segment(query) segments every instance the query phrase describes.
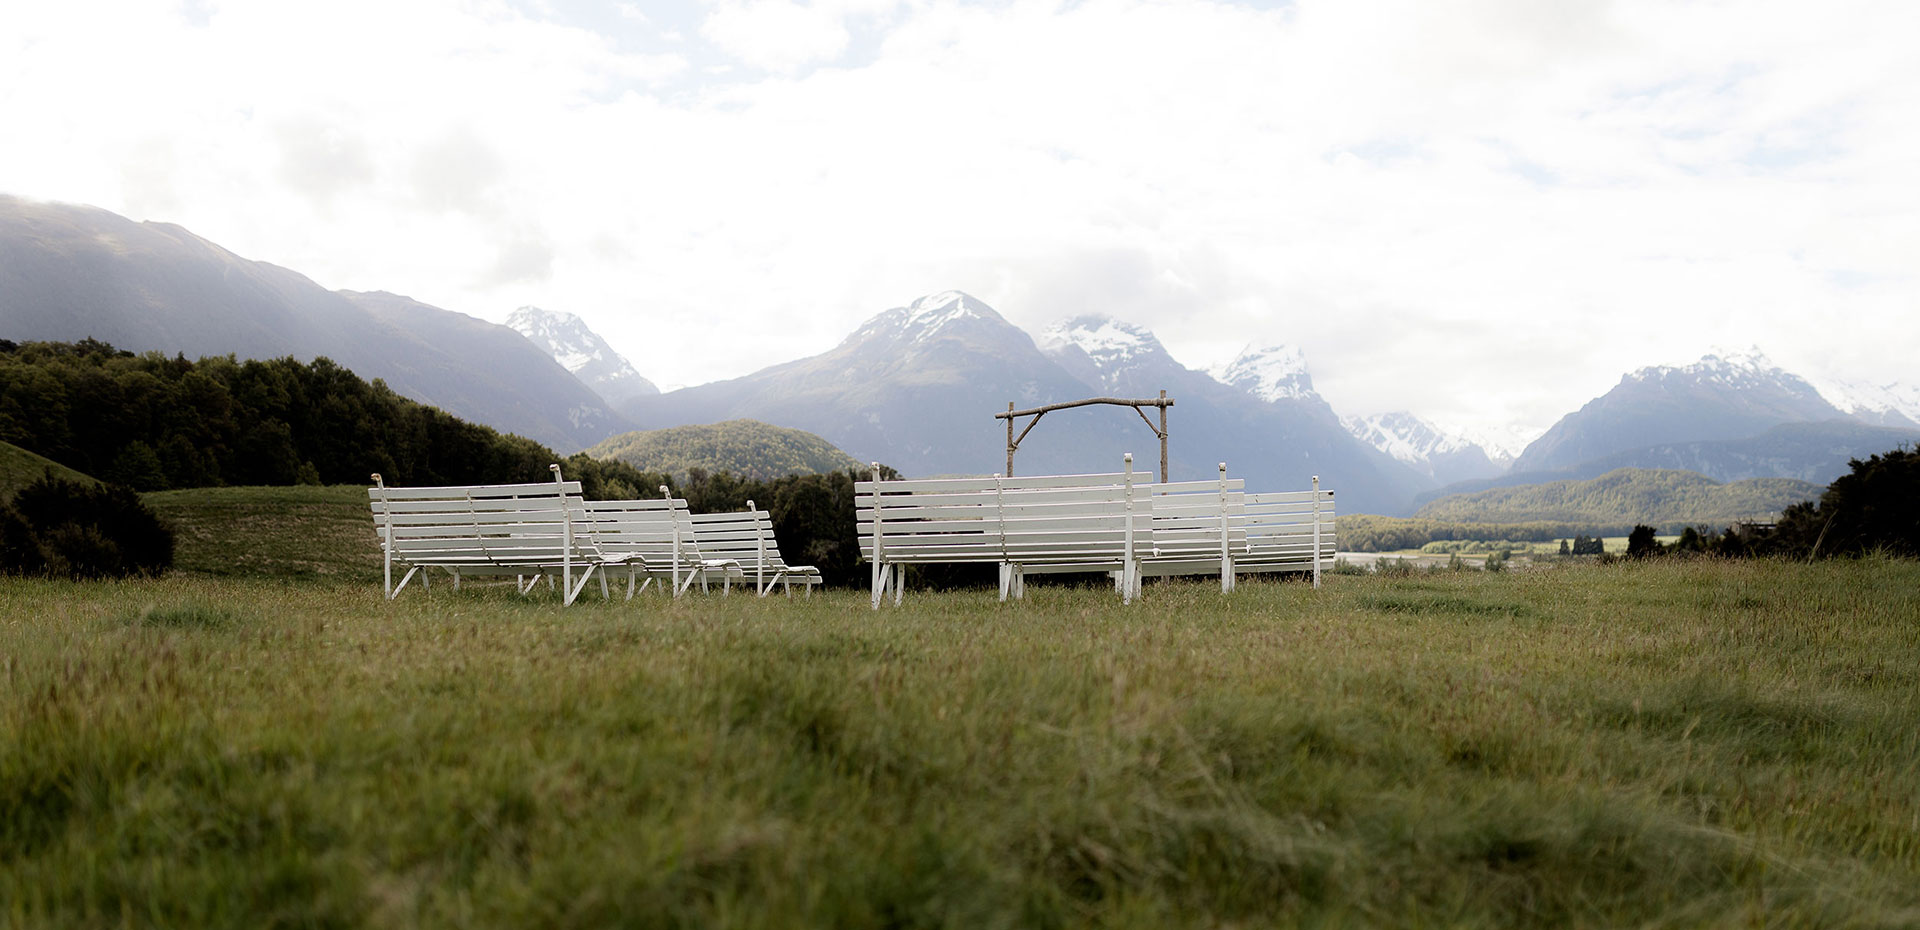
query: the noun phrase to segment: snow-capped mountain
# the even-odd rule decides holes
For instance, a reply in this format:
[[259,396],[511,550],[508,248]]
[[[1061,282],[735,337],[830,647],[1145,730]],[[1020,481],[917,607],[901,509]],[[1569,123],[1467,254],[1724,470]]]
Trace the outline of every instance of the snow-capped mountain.
[[546,352],[610,404],[617,405],[641,396],[659,394],[658,388],[634,369],[631,364],[575,314],[545,310],[532,306],[522,306],[509,316],[505,324],[519,332],[537,347]]
[[[944,344],[983,338],[990,342],[1006,338],[1006,331],[1019,332],[979,299],[958,291],[947,291],[921,297],[904,306],[891,309],[871,317],[837,346],[835,352],[865,349],[877,352],[906,353],[896,357],[923,356]],[[1031,349],[1031,339],[1025,339],[1026,347]]]
[[1542,430],[1512,424],[1499,425],[1483,425],[1475,427],[1455,427],[1453,432],[1462,438],[1481,447],[1492,461],[1503,469],[1509,467],[1531,442],[1541,436]]
[[1716,347],[1696,361],[1687,364],[1650,366],[1628,374],[1623,380],[1629,382],[1705,385],[1739,389],[1759,389],[1783,391],[1797,399],[1816,398],[1818,393],[1809,382],[1777,365],[1755,345],[1743,349]]
[[1737,351],[1716,351],[1689,364],[1646,367],[1627,374],[1615,388],[1563,418],[1527,448],[1512,466],[1515,472],[1549,471],[1568,468],[1608,455],[1669,443],[1738,439],[1757,435],[1781,423],[1815,422],[1846,418],[1846,414],[1826,399],[1807,380],[1774,364],[1756,348]]
[[1496,475],[1502,471],[1504,463],[1498,463],[1479,445],[1463,437],[1445,432],[1428,421],[1402,410],[1365,417],[1345,416],[1340,421],[1353,436],[1432,477],[1441,485]]
[[1873,425],[1897,427],[1920,426],[1920,386],[1891,383],[1876,385],[1862,382],[1833,379],[1819,379],[1812,382],[1822,397],[1841,411],[1862,422]]
[[[1055,323],[1042,332],[1035,342],[1041,350],[1092,389],[1108,393],[1118,393],[1174,387],[1163,383],[1176,370],[1186,372],[1172,357],[1151,331],[1136,325],[1097,314],[1078,316]],[[1141,386],[1142,380],[1155,382],[1152,388]]]
[[1208,373],[1219,382],[1241,389],[1269,402],[1282,399],[1316,396],[1304,354],[1299,348],[1277,343],[1248,344],[1233,360],[1209,369]]
[[[1177,405],[1168,411],[1170,471],[1175,479],[1208,479],[1223,460],[1232,474],[1258,489],[1304,488],[1317,473],[1353,512],[1398,512],[1431,480],[1349,436],[1318,396],[1266,402],[1179,364],[1148,329],[1099,316],[1078,316],[1050,329],[1037,341],[973,296],[948,290],[872,316],[829,352],[775,366],[738,378],[637,400],[622,409],[648,428],[747,417],[816,433],[863,461],[882,461],[909,475],[1005,472],[1007,421],[995,418],[1011,402],[1022,408],[1099,396],[1154,397],[1164,389]],[[1117,469],[1124,451],[1144,470],[1155,470],[1159,438],[1134,410],[1086,407],[1050,414],[1019,442],[1015,474],[1091,472]]]
[[[1005,423],[992,417],[1011,401],[1023,406],[1081,396],[1079,384],[1038,351],[1031,338],[978,299],[957,290],[923,297],[869,317],[830,351],[767,368],[739,378],[685,388],[656,397],[639,398],[622,408],[645,427],[655,428],[747,418],[815,433],[862,461],[879,461],[913,475],[996,472],[1005,470]],[[1021,448],[1021,468],[1036,472],[1052,468],[1071,451],[1062,430],[1043,430]]]

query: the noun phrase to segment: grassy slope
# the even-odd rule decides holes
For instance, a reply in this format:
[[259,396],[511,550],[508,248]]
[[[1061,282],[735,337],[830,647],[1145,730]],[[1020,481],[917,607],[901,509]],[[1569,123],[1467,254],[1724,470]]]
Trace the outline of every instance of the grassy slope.
[[378,579],[381,563],[365,486],[294,486],[206,488],[148,493],[142,499],[176,530],[175,570],[192,574],[293,578],[337,578],[366,581]]
[[10,498],[18,489],[41,477],[50,468],[57,477],[91,484],[96,480],[75,470],[15,445],[0,441],[0,499]]
[[1901,925],[1920,919],[1920,564],[1879,561],[1809,565],[1670,561],[1496,575],[1334,578],[1319,593],[1301,584],[1248,583],[1227,599],[1206,584],[1154,586],[1129,610],[1103,591],[1038,588],[1027,604],[999,607],[987,593],[908,594],[906,609],[869,613],[859,592],[759,601],[741,597],[558,606],[493,590],[415,592],[385,605],[372,585],[205,578],[94,585],[0,580],[0,924],[164,925],[719,926],[1153,926],[1333,922],[1357,925]]

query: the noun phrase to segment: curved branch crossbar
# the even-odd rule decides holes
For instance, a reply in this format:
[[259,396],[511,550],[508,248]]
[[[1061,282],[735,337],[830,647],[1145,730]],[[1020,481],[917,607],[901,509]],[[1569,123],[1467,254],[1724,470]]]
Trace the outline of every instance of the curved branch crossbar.
[[[1014,477],[1013,462],[1014,454],[1021,443],[1045,414],[1052,411],[1094,405],[1128,406],[1134,409],[1160,440],[1160,482],[1169,481],[1167,409],[1176,402],[1166,396],[1165,390],[1160,390],[1158,398],[1136,399],[1102,397],[1046,405],[1025,410],[1016,410],[1009,400],[1007,412],[997,413],[993,417],[1007,420],[1007,450],[1006,477]],[[1157,428],[1144,412],[1144,407],[1157,407],[1160,411],[1160,422]],[[1034,417],[1016,437],[1014,433],[1015,419],[1025,416]]]

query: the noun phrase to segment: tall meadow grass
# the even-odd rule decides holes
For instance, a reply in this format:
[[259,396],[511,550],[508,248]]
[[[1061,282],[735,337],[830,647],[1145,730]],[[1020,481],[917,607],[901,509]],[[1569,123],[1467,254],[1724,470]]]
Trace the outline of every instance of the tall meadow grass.
[[868,611],[864,593],[577,603],[497,589],[409,591],[389,604],[366,582],[193,576],[104,584],[0,580],[0,923],[13,926],[1219,926],[1224,925],[1899,926],[1920,920],[1920,564],[1869,559],[1820,564],[1680,562],[1387,578],[1331,576],[1326,586],[1247,581],[1230,597],[1203,583],[1156,584],[1130,609],[1105,590],[1037,586],[1024,604],[999,605],[988,592],[908,593],[904,608]]

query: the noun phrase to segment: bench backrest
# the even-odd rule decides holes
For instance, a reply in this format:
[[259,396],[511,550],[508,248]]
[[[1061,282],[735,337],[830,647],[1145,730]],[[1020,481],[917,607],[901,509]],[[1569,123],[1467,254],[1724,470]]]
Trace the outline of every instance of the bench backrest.
[[1068,560],[1121,561],[1131,544],[1138,551],[1150,543],[1152,503],[1147,484],[1123,474],[927,479],[856,483],[857,518],[867,558],[887,562],[1012,562]]
[[370,487],[369,500],[381,544],[391,558],[417,564],[456,566],[464,565],[537,566],[598,557],[593,536],[578,525],[581,485],[573,480],[524,484],[429,487]]
[[775,541],[770,513],[755,509],[745,511],[691,515],[691,521],[705,558],[736,561],[747,575],[760,571],[775,575],[788,570]]
[[1147,486],[1152,499],[1151,548],[1147,550],[1148,557],[1155,560],[1221,559],[1223,534],[1228,550],[1236,556],[1247,547],[1246,499],[1243,479],[1229,479],[1224,477],[1216,480],[1166,483]]
[[1312,566],[1316,550],[1316,506],[1317,502],[1318,551],[1321,561],[1329,560],[1337,550],[1333,490],[1258,493],[1246,495],[1248,554],[1241,560],[1251,567],[1262,564],[1298,564],[1303,568]]
[[675,567],[700,562],[700,549],[695,540],[685,500],[669,498],[647,500],[584,501],[585,519],[602,548],[610,552],[638,558],[650,568]]

